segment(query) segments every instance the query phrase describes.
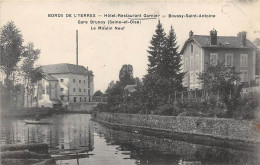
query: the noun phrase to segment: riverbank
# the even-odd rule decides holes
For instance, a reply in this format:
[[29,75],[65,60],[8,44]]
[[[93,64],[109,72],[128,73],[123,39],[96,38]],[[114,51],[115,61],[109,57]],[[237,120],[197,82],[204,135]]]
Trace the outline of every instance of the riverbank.
[[173,138],[177,140],[188,141],[199,144],[211,145],[223,147],[228,148],[226,147],[241,149],[249,149],[254,150],[260,147],[260,131],[256,127],[257,121],[253,120],[249,121],[245,120],[225,119],[221,118],[203,118],[199,117],[173,116],[168,116],[146,115],[141,114],[101,113],[96,113],[91,117],[95,120],[106,125],[106,126],[122,130],[136,132],[149,135],[153,135],[162,137]]
[[50,108],[22,108],[20,109],[3,110],[1,110],[1,117],[20,117],[33,116],[37,116],[35,115],[43,117],[44,116],[49,116],[55,113],[57,113],[59,112],[55,110]]

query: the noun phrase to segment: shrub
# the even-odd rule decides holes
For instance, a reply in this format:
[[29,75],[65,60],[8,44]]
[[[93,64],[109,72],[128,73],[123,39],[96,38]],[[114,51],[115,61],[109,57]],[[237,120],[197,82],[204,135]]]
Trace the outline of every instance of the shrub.
[[240,103],[239,104],[238,108],[236,110],[233,115],[234,118],[243,119],[254,119],[256,118],[257,110],[258,112],[259,102],[259,98],[257,98],[257,97],[253,95],[255,94],[250,94],[250,95],[242,99]]
[[156,112],[155,113],[159,115],[163,115],[176,116],[184,110],[184,109],[181,108],[179,103],[178,102],[174,102],[172,103],[168,103],[160,106]]

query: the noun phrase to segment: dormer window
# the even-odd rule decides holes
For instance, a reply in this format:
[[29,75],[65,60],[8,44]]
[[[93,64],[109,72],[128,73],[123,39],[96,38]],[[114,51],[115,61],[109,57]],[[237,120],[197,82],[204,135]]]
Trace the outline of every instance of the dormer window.
[[191,53],[193,53],[193,44],[191,44]]

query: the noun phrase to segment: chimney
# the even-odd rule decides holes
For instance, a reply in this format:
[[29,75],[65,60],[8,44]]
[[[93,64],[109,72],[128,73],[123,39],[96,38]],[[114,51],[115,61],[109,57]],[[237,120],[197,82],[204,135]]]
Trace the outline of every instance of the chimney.
[[78,30],[76,30],[76,65],[78,65]]
[[191,38],[193,35],[193,31],[190,30],[189,34],[189,38]]
[[213,30],[210,31],[210,45],[217,45],[217,31],[213,29]]
[[242,46],[246,46],[246,34],[248,34],[244,31],[240,32],[239,32],[237,36],[239,38],[240,42],[240,43]]

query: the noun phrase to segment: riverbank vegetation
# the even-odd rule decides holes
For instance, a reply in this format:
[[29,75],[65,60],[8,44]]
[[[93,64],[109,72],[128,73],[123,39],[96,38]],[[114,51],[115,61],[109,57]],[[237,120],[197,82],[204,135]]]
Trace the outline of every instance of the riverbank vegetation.
[[258,96],[251,94],[244,96],[241,95],[242,87],[246,84],[240,83],[239,73],[235,71],[235,67],[227,67],[222,63],[215,65],[207,64],[205,72],[199,74],[198,81],[202,84],[202,89],[198,90],[189,90],[182,86],[182,82],[184,74],[181,70],[181,56],[178,51],[177,40],[173,27],[171,27],[168,35],[166,35],[159,20],[155,33],[152,37],[148,51],[148,58],[149,62],[148,67],[148,73],[141,79],[137,78],[133,78],[133,67],[130,65],[124,65],[120,71],[119,80],[115,84],[113,80],[106,91],[107,97],[108,97],[107,104],[100,104],[94,109],[102,112],[123,113],[130,113],[151,114],[173,116],[195,116],[228,118],[251,119],[255,119],[257,115],[257,110],[259,103]]
[[41,76],[39,66],[35,66],[35,62],[39,59],[40,51],[39,49],[35,49],[33,43],[24,44],[23,36],[20,30],[16,26],[12,20],[5,25],[1,27],[0,36],[0,47],[1,65],[0,70],[2,75],[1,78],[0,88],[1,92],[1,109],[7,110],[8,109],[12,109],[19,108],[24,106],[24,94],[27,98],[26,101],[27,108],[29,104],[29,100],[33,100],[30,98],[33,91],[32,84],[42,77]]

